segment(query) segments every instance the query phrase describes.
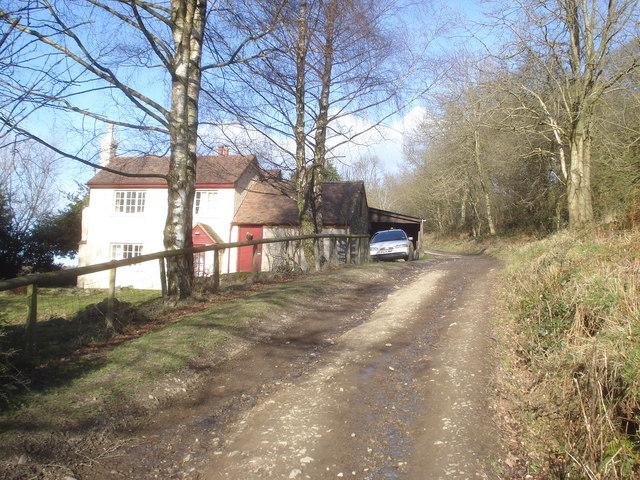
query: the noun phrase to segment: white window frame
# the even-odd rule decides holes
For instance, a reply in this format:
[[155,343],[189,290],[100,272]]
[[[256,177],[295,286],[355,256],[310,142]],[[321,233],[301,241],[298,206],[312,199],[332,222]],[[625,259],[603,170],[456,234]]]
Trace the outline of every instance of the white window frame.
[[195,276],[201,277],[206,275],[206,266],[207,268],[206,261],[207,257],[206,256],[206,252],[199,252],[193,254],[194,260],[194,272]]
[[146,191],[130,190],[118,190],[114,192],[114,198],[113,207],[114,213],[121,214],[137,214],[144,213],[145,207]]
[[125,243],[110,243],[110,260],[120,260],[132,258],[142,255],[143,248],[143,244]]
[[198,190],[195,192],[194,205],[194,215],[205,216],[217,216],[218,212],[217,205],[218,190]]

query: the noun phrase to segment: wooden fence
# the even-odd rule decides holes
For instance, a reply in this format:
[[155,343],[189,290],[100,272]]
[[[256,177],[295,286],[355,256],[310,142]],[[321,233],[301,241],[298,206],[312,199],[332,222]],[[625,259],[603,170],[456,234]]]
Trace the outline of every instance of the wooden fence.
[[[165,260],[170,257],[214,251],[214,260],[211,290],[216,291],[220,286],[220,252],[226,249],[253,246],[253,270],[251,278],[254,282],[259,276],[259,245],[264,244],[292,242],[300,242],[304,240],[312,240],[327,239],[331,240],[330,252],[337,252],[337,241],[341,239],[346,241],[344,264],[354,263],[358,264],[367,261],[369,257],[368,242],[369,235],[322,234],[322,235],[291,236],[283,238],[274,238],[219,244],[153,253],[122,260],[113,261],[92,265],[67,269],[59,271],[28,275],[0,281],[0,291],[10,290],[26,286],[29,299],[25,327],[27,350],[35,343],[34,333],[37,320],[38,302],[38,284],[69,279],[79,276],[104,271],[110,271],[105,320],[108,328],[113,328],[114,306],[116,294],[116,277],[118,268],[155,260],[160,263],[161,291],[163,298],[167,295],[166,273]],[[331,253],[328,260],[331,263],[340,263],[338,255]],[[355,255],[352,255],[352,246],[355,246]]]

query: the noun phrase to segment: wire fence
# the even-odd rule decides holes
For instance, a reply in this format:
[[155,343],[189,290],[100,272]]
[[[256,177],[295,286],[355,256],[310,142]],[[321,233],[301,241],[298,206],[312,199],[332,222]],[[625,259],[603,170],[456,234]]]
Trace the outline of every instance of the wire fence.
[[[367,235],[339,235],[333,234],[261,239],[154,253],[128,259],[40,274],[33,274],[0,282],[0,345],[3,351],[17,348],[34,356],[49,356],[106,339],[114,332],[141,328],[149,323],[158,312],[167,308],[163,300],[166,296],[166,275],[165,262],[168,257],[182,255],[197,255],[212,251],[214,259],[213,266],[205,275],[197,277],[193,288],[201,295],[206,295],[231,287],[257,281],[267,281],[275,276],[294,273],[302,270],[296,257],[289,252],[301,252],[301,242],[312,240],[317,243],[320,239],[329,239],[324,248],[326,261],[330,265],[356,264],[365,262],[369,257]],[[115,286],[118,272],[148,262],[158,262],[161,288],[148,290]],[[231,248],[253,247],[253,267],[251,272],[221,274],[221,252]],[[44,286],[66,281],[74,283],[79,276],[98,273],[109,272],[109,288],[49,287]],[[280,244],[278,249],[262,250],[264,244]],[[261,267],[268,269],[262,273]]]

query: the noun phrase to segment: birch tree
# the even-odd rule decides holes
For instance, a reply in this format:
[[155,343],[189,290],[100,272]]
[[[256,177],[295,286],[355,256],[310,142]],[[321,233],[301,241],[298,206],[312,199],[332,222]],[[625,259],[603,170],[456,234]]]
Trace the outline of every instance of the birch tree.
[[[280,26],[262,40],[268,48],[277,51],[278,55],[264,57],[257,62],[225,71],[225,91],[211,89],[209,101],[220,111],[234,112],[232,119],[245,126],[246,130],[239,135],[231,129],[229,139],[241,151],[243,138],[262,138],[271,148],[271,155],[278,167],[288,169],[294,184],[302,233],[319,233],[322,228],[322,188],[327,162],[336,160],[336,153],[342,145],[355,141],[401,108],[404,103],[400,93],[419,68],[416,59],[404,59],[401,52],[411,52],[396,42],[392,26],[397,0],[299,0],[289,2],[284,10]],[[362,129],[347,121],[369,113],[370,122]],[[307,247],[306,255],[309,265],[317,263],[312,252]]]
[[[15,132],[32,138],[59,154],[97,168],[108,169],[92,161],[80,146],[74,151],[71,146],[58,148],[38,133],[37,122],[50,117],[70,123],[81,132],[106,130],[105,125],[113,125],[144,154],[169,155],[169,166],[167,175],[151,175],[167,181],[168,191],[167,217],[164,229],[164,245],[167,250],[191,247],[191,236],[199,114],[199,100],[203,73],[243,60],[246,47],[258,36],[255,32],[230,50],[215,43],[216,20],[228,18],[236,2],[189,0],[146,1],[137,0],[1,0],[0,16],[3,38],[4,68],[0,69],[3,104],[0,114],[0,121]],[[193,272],[191,256],[171,257],[168,268],[169,294],[184,298],[191,294]]]

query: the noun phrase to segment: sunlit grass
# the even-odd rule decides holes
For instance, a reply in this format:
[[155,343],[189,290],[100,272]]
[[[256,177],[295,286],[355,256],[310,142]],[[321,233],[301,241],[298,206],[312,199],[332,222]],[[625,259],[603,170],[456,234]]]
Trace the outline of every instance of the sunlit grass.
[[174,311],[162,311],[162,315],[169,318],[164,324],[141,336],[68,362],[52,362],[43,371],[51,380],[14,398],[12,410],[8,413],[13,420],[30,421],[34,430],[66,428],[85,422],[98,420],[103,413],[120,405],[126,408],[140,403],[139,393],[163,378],[173,378],[182,369],[201,364],[206,356],[217,349],[233,336],[241,336],[256,323],[280,314],[298,303],[311,302],[323,292],[348,287],[357,279],[373,279],[391,269],[401,268],[404,264],[383,263],[366,265],[356,268],[346,268],[327,273],[302,277],[292,281],[262,286],[254,291],[234,292],[230,297],[224,292],[181,307]]
[[[522,414],[526,419],[530,452],[536,452],[529,461],[538,465],[537,474],[545,475],[562,463],[571,478],[578,478],[590,471],[599,478],[631,478],[640,473],[640,316],[640,233],[600,231],[594,229],[577,232],[563,232],[514,250],[507,258],[506,294],[514,319],[506,334],[519,366],[532,373],[535,384],[528,386],[527,404],[536,409],[534,415]],[[553,457],[556,466],[549,463]]]
[[[43,321],[52,318],[71,318],[83,310],[89,305],[99,303],[108,297],[108,291],[103,289],[53,288],[38,289],[38,320]],[[0,296],[0,315],[7,324],[16,325],[24,324],[26,322],[29,297],[26,293],[15,294],[3,292]],[[139,290],[128,288],[117,289],[116,297],[119,301],[135,304],[140,304],[160,296],[160,292],[155,290]]]

